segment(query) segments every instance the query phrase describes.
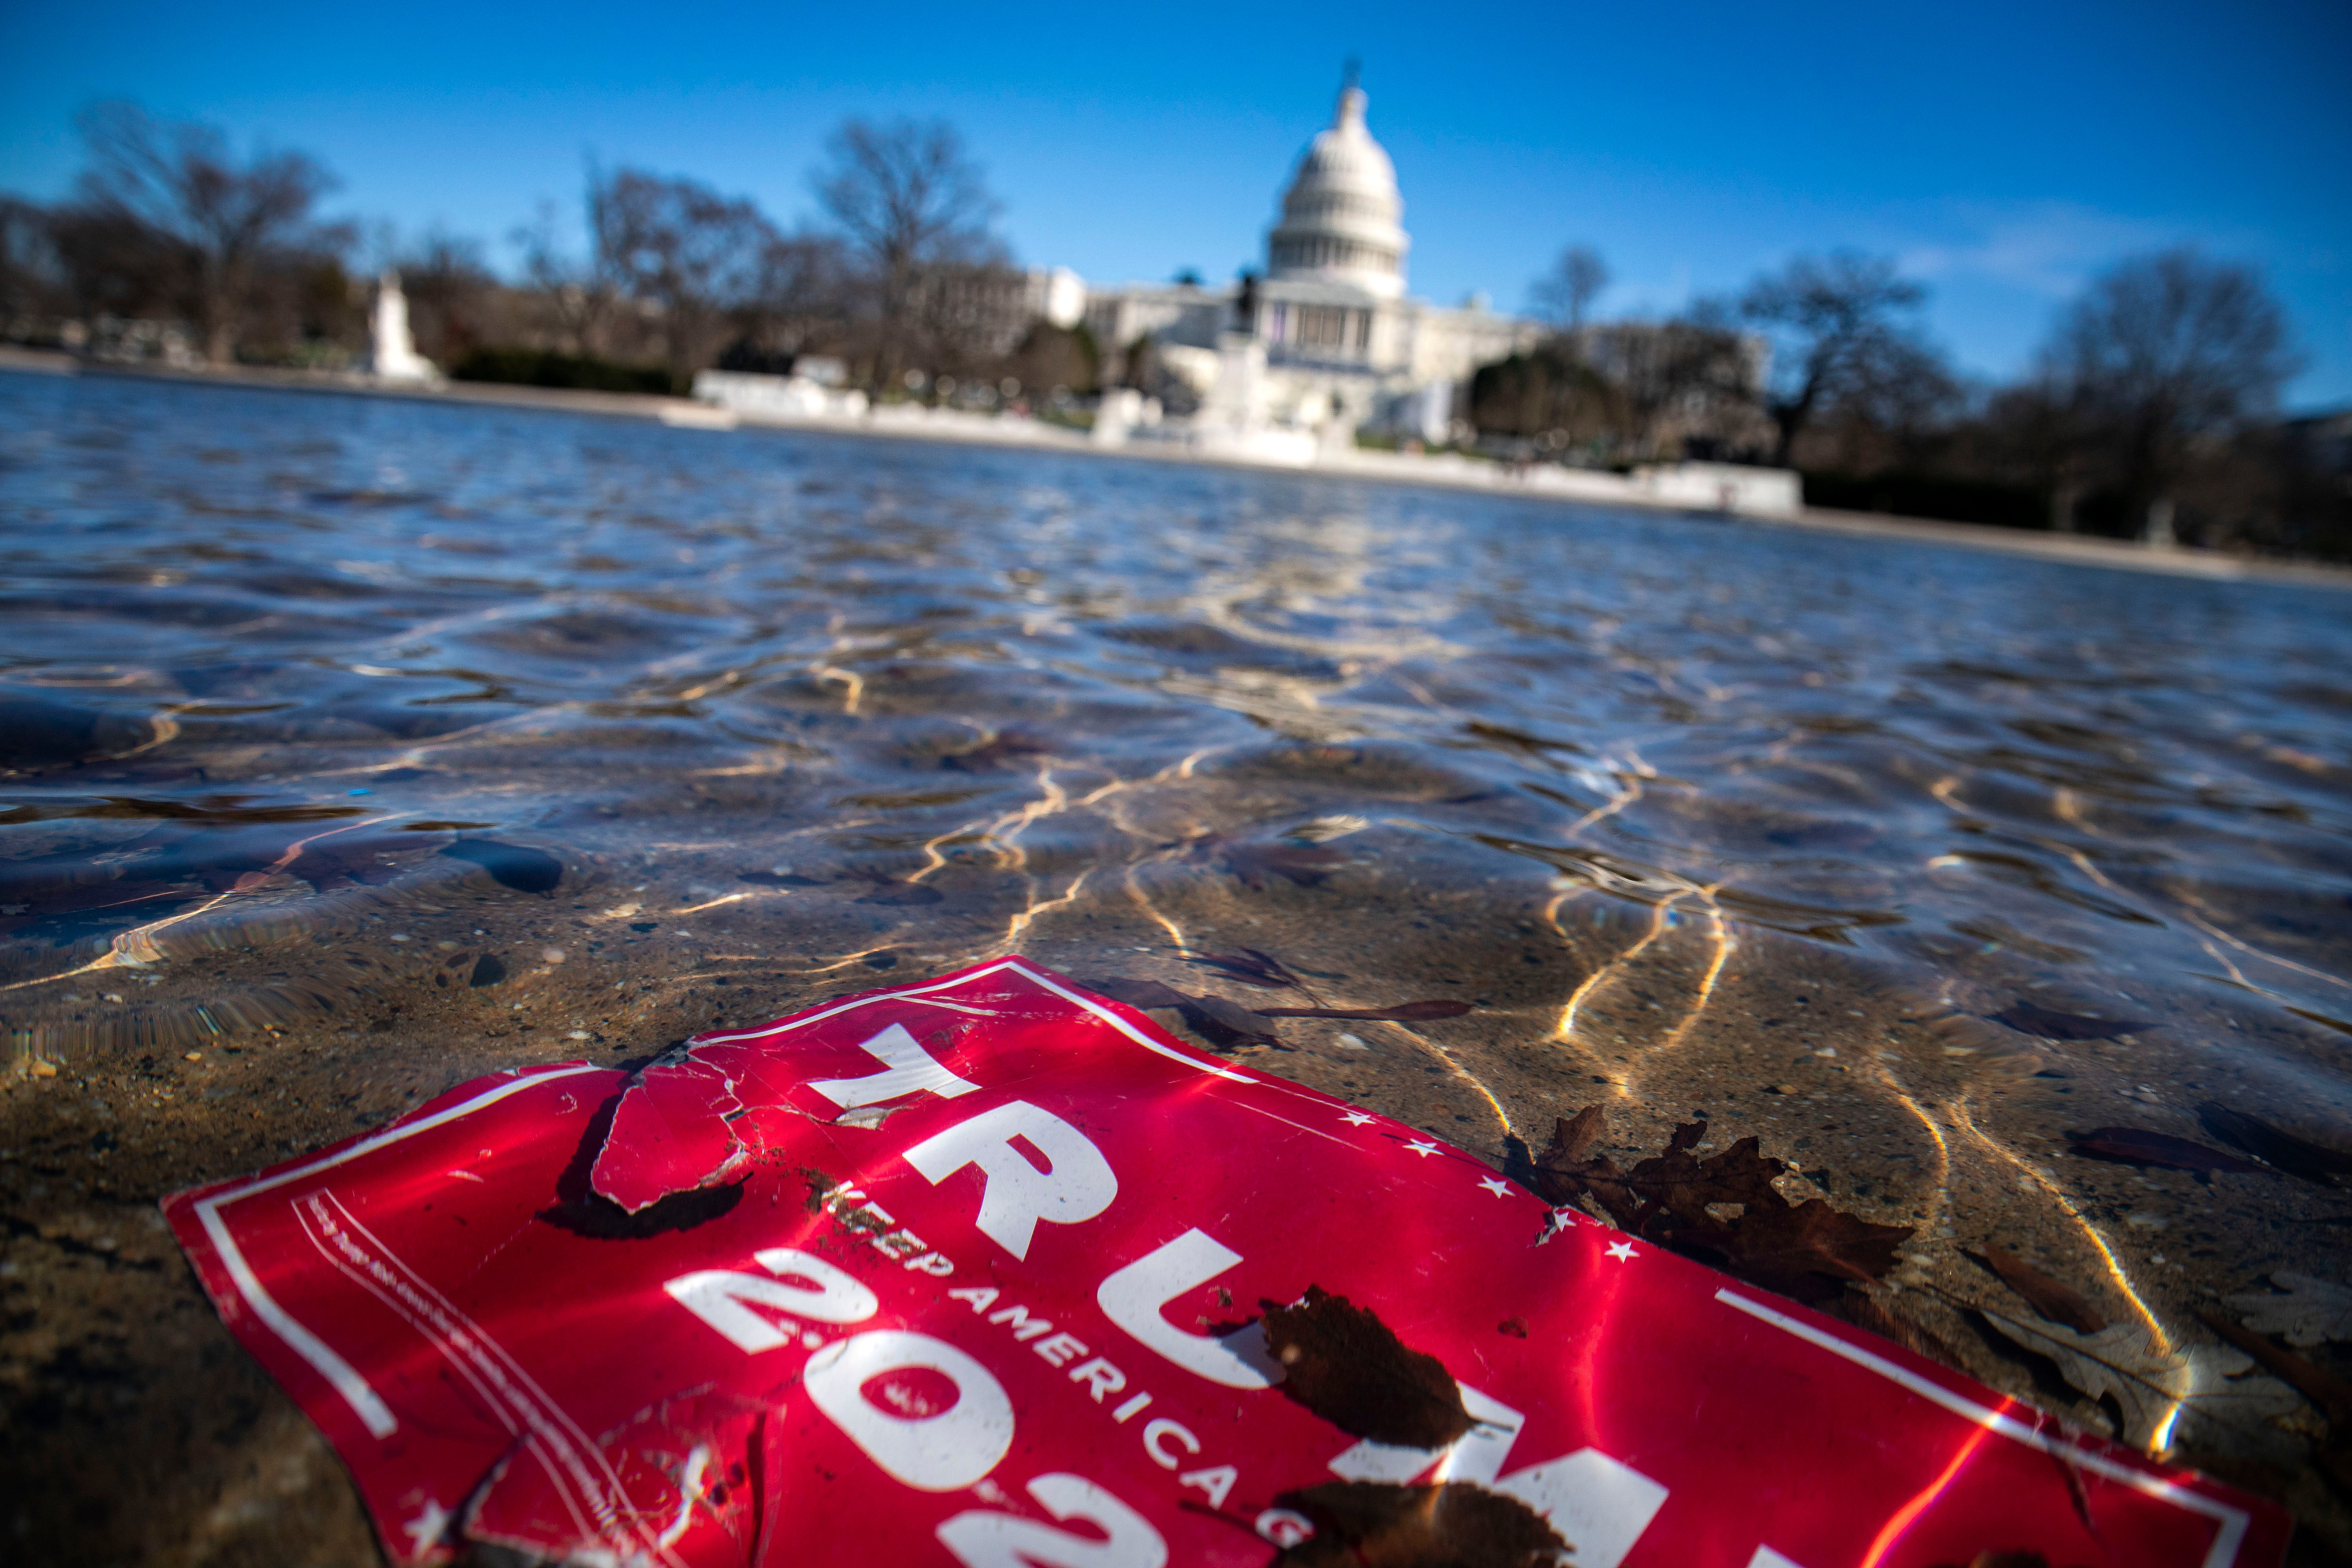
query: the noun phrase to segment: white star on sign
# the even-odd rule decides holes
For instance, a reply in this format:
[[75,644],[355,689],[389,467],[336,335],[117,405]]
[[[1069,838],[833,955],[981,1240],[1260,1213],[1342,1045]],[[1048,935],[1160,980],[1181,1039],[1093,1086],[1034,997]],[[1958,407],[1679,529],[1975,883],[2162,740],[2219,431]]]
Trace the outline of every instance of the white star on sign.
[[436,1499],[428,1498],[420,1511],[403,1525],[404,1532],[415,1542],[412,1555],[421,1556],[431,1548],[441,1543],[451,1518]]
[[1376,1120],[1373,1116],[1360,1110],[1350,1110],[1344,1119],[1350,1124],[1360,1126]]
[[1477,1184],[1496,1195],[1506,1195],[1510,1189],[1508,1183],[1493,1177],[1481,1179]]
[[1612,1245],[1606,1249],[1607,1255],[1619,1260],[1630,1260],[1637,1255],[1631,1243],[1622,1241]]
[[1422,1141],[1411,1141],[1405,1145],[1406,1149],[1421,1156],[1425,1157],[1437,1152],[1437,1147],[1434,1143]]

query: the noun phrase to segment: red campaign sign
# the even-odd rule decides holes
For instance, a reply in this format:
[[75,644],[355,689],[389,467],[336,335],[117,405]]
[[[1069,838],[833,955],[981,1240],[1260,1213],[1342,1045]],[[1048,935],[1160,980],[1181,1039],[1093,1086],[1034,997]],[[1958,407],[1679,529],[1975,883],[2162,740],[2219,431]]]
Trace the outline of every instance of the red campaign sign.
[[[2289,1528],[2280,1512],[2198,1476],[2101,1445],[1912,1353],[1534,1197],[1464,1152],[1328,1096],[1200,1055],[1129,1010],[1017,958],[698,1040],[637,1075],[577,1064],[520,1069],[467,1083],[371,1134],[258,1175],[174,1195],[165,1212],[226,1322],[316,1421],[348,1464],[394,1559],[438,1563],[464,1538],[609,1565],[931,1563],[1043,1568],[1265,1563],[1312,1527],[1277,1499],[1331,1480],[1475,1482],[1528,1503],[1572,1544],[1575,1568],[1927,1568],[2027,1547],[2059,1563],[2220,1568],[2279,1563]],[[1435,1452],[1359,1441],[1286,1396],[1256,1316],[1317,1286],[1375,1311],[1408,1346],[1443,1360],[1477,1426]]]

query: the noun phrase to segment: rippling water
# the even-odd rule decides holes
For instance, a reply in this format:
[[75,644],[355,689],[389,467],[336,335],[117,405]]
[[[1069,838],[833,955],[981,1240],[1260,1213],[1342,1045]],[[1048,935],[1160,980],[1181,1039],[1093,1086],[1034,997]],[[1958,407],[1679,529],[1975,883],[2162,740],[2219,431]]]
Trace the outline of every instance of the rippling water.
[[[1878,541],[1293,476],[312,395],[1,375],[0,1009],[18,1047],[98,1079],[192,1049],[341,1052],[352,1098],[300,1135],[327,1135],[438,1087],[436,1062],[641,1054],[688,1032],[1018,947],[1083,978],[1135,975],[1265,1005],[1270,996],[1186,955],[1262,949],[1338,1007],[1455,997],[1475,1011],[1432,1025],[1289,1023],[1255,1060],[1493,1152],[1597,1099],[1635,1141],[1696,1110],[1797,1163],[1841,1205],[1967,1245],[2023,1235],[2130,1310],[2163,1318],[2341,1247],[2329,1189],[2276,1175],[2196,1177],[2069,1156],[2064,1131],[2120,1123],[2201,1139],[2197,1107],[2214,1101],[2340,1147],[2351,1140],[2352,597],[2325,589],[2196,581]],[[204,1175],[278,1152],[226,1132]]]

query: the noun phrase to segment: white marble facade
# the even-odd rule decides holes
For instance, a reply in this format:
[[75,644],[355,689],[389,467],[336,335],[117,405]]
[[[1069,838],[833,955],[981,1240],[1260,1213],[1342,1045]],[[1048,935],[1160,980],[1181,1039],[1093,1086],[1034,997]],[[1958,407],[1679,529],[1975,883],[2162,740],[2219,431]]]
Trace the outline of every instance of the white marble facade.
[[[1531,346],[1546,334],[1541,324],[1475,308],[1448,309],[1405,293],[1407,237],[1393,165],[1366,125],[1367,95],[1351,84],[1343,89],[1332,124],[1315,137],[1298,163],[1270,233],[1263,277],[1219,288],[1171,285],[1083,285],[1083,321],[1105,350],[1126,351],[1149,335],[1170,370],[1187,380],[1228,419],[1312,429],[1345,425],[1443,441],[1454,416],[1457,393],[1477,367]],[[1217,366],[1218,350],[1234,354],[1235,331],[1245,331],[1264,352],[1263,368],[1246,378],[1248,407],[1232,405],[1235,376]],[[1066,311],[1074,277],[1053,274]]]

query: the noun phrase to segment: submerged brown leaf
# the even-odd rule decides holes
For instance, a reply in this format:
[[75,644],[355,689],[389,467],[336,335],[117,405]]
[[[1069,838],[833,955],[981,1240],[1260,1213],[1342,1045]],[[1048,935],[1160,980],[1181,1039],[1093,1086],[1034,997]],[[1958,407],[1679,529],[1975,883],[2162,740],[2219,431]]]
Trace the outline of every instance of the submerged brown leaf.
[[1938,1335],[1909,1317],[1896,1311],[1889,1302],[1857,1286],[1848,1285],[1835,1304],[1837,1313],[1848,1321],[1948,1367],[1961,1364],[1958,1354]]
[[[1841,1212],[1821,1198],[1792,1205],[1773,1185],[1788,1166],[1760,1153],[1760,1141],[1753,1135],[1703,1159],[1694,1152],[1707,1129],[1703,1122],[1675,1127],[1665,1152],[1637,1163],[1629,1173],[1596,1151],[1605,1131],[1605,1111],[1597,1104],[1557,1122],[1550,1145],[1538,1157],[1515,1150],[1507,1171],[1555,1205],[1589,1197],[1627,1231],[1682,1252],[1699,1254],[1737,1276],[1797,1299],[1820,1302],[1835,1298],[1844,1282],[1877,1280],[1894,1268],[1896,1248],[1913,1234],[1909,1227],[1877,1225]],[[1718,1206],[1738,1206],[1739,1214],[1729,1218],[1711,1212]]]
[[2285,1172],[2315,1182],[2331,1184],[2352,1173],[2352,1152],[2304,1140],[2252,1116],[2208,1100],[2197,1108],[2200,1123],[2210,1134]]
[[2276,1346],[2262,1335],[2212,1313],[2200,1310],[2196,1316],[2216,1333],[2254,1359],[2263,1368],[2294,1388],[2325,1415],[2333,1427],[2341,1428],[2352,1422],[2352,1385],[2295,1352]]
[[1690,1152],[1707,1131],[1704,1123],[1686,1123],[1674,1129],[1666,1152],[1636,1163],[1628,1178],[1629,1184],[1653,1211],[1662,1210],[1680,1227],[1705,1230],[1723,1224],[1707,1212],[1709,1205],[1722,1204],[1746,1205],[1751,1211],[1789,1206],[1771,1184],[1789,1169],[1782,1162],[1760,1155],[1760,1138],[1751,1135],[1701,1161]]
[[1229,1049],[1246,1044],[1280,1044],[1275,1026],[1266,1017],[1224,997],[1183,993],[1157,981],[1125,977],[1106,977],[1088,982],[1090,990],[1140,1009],[1179,1008],[1188,1025],[1219,1048]]
[[1095,978],[1085,983],[1089,990],[1139,1009],[1180,1008],[1191,1002],[1189,996],[1158,981],[1122,976]]
[[2251,1375],[2254,1360],[2243,1351],[2226,1346],[2191,1345],[2158,1352],[2146,1326],[2118,1323],[2089,1336],[2048,1321],[2019,1319],[1981,1307],[1978,1314],[1998,1333],[2053,1363],[2068,1383],[2095,1401],[2112,1396],[2122,1417],[2121,1437],[2144,1448],[2163,1438],[2197,1441],[2206,1426],[2256,1426],[2294,1406],[2295,1393],[2273,1378]]
[[1195,840],[1187,847],[1187,858],[1220,865],[1254,889],[1263,890],[1275,877],[1302,887],[1318,886],[1328,877],[1332,869],[1349,861],[1345,852],[1324,846],[1291,842],[1256,843],[1213,833]]
[[2115,1020],[2054,1010],[2021,999],[2000,1012],[1987,1015],[1990,1019],[2023,1033],[2054,1040],[2073,1041],[2114,1038],[2154,1026],[2149,1021]]
[[1269,988],[1306,989],[1302,982],[1279,961],[1258,950],[1244,948],[1230,953],[1186,954],[1183,963],[1211,968],[1245,984]]
[[1184,1008],[1187,1022],[1218,1047],[1229,1048],[1243,1044],[1278,1044],[1279,1038],[1273,1025],[1265,1017],[1236,1002],[1209,994],[1188,997]]
[[940,902],[944,896],[938,889],[923,883],[892,883],[857,899],[856,903],[894,907],[917,907]]
[[2292,1346],[2311,1347],[2330,1340],[2352,1340],[2352,1289],[2330,1279],[2281,1269],[2269,1277],[2280,1293],[2250,1292],[2225,1297],[2226,1304],[2241,1312],[2247,1327],[2259,1332],[2282,1334]]
[[2042,1317],[2064,1324],[2083,1333],[2095,1334],[2107,1327],[2107,1321],[2081,1295],[2003,1248],[1989,1244],[1979,1257],[1998,1277],[2029,1301]]
[[1285,1550],[1269,1568],[1551,1568],[1570,1547],[1542,1516],[1515,1498],[1465,1482],[1416,1487],[1350,1480],[1326,1484],[1281,1495],[1276,1503],[1306,1516],[1315,1526],[1316,1534]]
[[738,880],[757,886],[789,888],[813,888],[825,885],[822,880],[788,872],[774,871],[738,873]]
[[1013,731],[1003,731],[968,751],[940,758],[940,766],[946,769],[971,773],[994,772],[1024,759],[1047,754],[1051,750],[1049,743]]
[[2200,1173],[2269,1173],[2268,1168],[2188,1140],[2147,1129],[2110,1125],[2068,1135],[2073,1153],[2126,1163],[2146,1164]]
[[1541,1154],[1531,1155],[1517,1139],[1508,1140],[1506,1173],[1556,1207],[1586,1198],[1599,1205],[1619,1226],[1630,1226],[1641,1209],[1626,1185],[1625,1173],[1612,1161],[1594,1152],[1606,1130],[1604,1108],[1595,1104],[1578,1112],[1574,1118],[1557,1118],[1552,1139]]
[[1689,1228],[1669,1231],[1664,1237],[1670,1245],[1703,1247],[1721,1253],[1731,1271],[1781,1293],[1810,1301],[1822,1301],[1836,1292],[1835,1280],[1874,1281],[1893,1270],[1898,1247],[1913,1235],[1910,1227],[1875,1225],[1838,1210],[1817,1197],[1796,1205],[1752,1205],[1736,1225],[1727,1227]]
[[1306,1017],[1349,1020],[1415,1022],[1438,1020],[1464,1016],[1473,1010],[1470,1004],[1450,999],[1432,999],[1406,1003],[1386,1007],[1351,1008],[1312,1007],[1265,1007],[1255,1010],[1263,1017]]
[[1411,1350],[1370,1310],[1310,1284],[1301,1303],[1268,1309],[1262,1322],[1267,1345],[1286,1372],[1281,1390],[1293,1400],[1350,1435],[1400,1447],[1435,1450],[1463,1436],[1473,1426],[1454,1379],[1436,1357]]
[[1591,1160],[1601,1138],[1606,1131],[1606,1114],[1604,1106],[1595,1104],[1582,1109],[1573,1118],[1557,1119],[1552,1142],[1545,1156],[1547,1162],[1581,1163]]

